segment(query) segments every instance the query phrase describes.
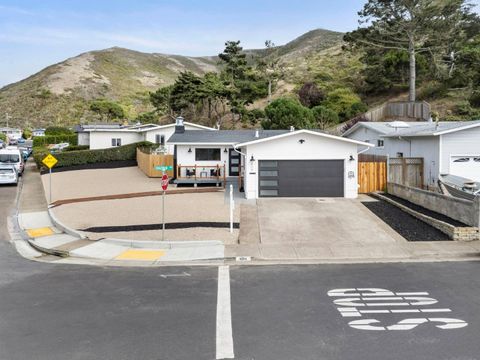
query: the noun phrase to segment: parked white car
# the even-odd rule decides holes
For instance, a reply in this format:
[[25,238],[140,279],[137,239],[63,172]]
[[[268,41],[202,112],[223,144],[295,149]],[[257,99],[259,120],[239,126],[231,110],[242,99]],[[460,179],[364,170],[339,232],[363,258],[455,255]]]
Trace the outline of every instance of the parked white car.
[[19,176],[23,175],[24,168],[24,164],[23,157],[21,152],[18,148],[10,146],[9,146],[5,149],[0,150],[0,165],[14,165]]
[[17,185],[18,183],[18,174],[16,169],[14,165],[6,165],[0,164],[0,184],[13,184]]

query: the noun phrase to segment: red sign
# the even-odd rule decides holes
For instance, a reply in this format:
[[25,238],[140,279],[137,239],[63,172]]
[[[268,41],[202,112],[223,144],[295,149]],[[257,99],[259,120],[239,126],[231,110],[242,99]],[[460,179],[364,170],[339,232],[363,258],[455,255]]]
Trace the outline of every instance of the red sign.
[[161,183],[162,188],[164,191],[167,190],[169,182],[169,179],[167,174],[165,174],[162,176]]

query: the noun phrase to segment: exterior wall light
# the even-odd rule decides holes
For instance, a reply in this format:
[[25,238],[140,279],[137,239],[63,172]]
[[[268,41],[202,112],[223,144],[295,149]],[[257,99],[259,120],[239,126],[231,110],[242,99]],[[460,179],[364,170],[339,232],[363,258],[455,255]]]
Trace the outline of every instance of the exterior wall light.
[[300,139],[297,141],[301,144],[303,144],[305,141],[305,139]]
[[252,155],[250,159],[250,162],[254,162],[255,160],[254,156]]
[[191,153],[192,151],[192,149],[190,147],[188,150],[188,153]]
[[226,147],[224,150],[224,153],[227,153],[228,152]]
[[355,159],[352,154],[351,156],[350,154],[349,161],[354,161]]

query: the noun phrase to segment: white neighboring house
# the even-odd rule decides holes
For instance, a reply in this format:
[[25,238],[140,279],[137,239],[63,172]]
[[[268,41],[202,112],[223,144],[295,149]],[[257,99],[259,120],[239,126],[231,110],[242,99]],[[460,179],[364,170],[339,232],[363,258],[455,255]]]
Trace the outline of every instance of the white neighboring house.
[[473,121],[425,122],[403,122],[399,121],[389,122],[361,122],[356,124],[342,135],[351,139],[372,143],[377,147],[369,149],[366,153],[393,157],[422,157],[424,161],[424,173],[425,185],[436,186],[439,174],[452,174],[480,182],[480,120]]
[[[173,154],[174,146],[167,144],[166,140],[174,133],[175,129],[176,123],[172,123],[167,125],[145,124],[131,125],[111,124],[81,125],[77,127],[78,145],[88,145],[90,149],[102,149],[126,145],[143,141],[147,141],[158,144],[166,148],[166,153]],[[179,118],[185,128],[189,130],[203,130],[214,131],[216,129],[188,122],[184,122],[182,118]]]
[[[252,199],[263,197],[337,197],[356,198],[358,193],[357,172],[357,154],[374,145],[331,135],[319,131],[309,130],[220,130],[214,132],[204,131],[191,131],[177,127],[176,132],[166,141],[176,147],[175,160],[182,173],[177,175],[177,183],[187,183],[207,181],[216,166],[225,167],[226,177],[236,177],[240,175],[244,177],[245,198]],[[187,170],[192,171],[193,166],[196,173],[185,174]]]
[[4,128],[0,128],[0,133],[2,133],[6,135],[9,139],[15,140],[19,140],[22,136],[22,130],[17,128],[10,128],[6,127]]
[[45,130],[47,129],[42,128],[38,128],[40,129],[34,129],[32,132],[32,137],[40,137],[45,136]]

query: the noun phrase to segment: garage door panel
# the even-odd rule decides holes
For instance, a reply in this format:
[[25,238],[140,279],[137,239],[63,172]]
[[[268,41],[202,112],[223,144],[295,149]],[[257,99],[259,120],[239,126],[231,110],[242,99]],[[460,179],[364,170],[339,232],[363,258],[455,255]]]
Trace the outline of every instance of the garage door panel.
[[[271,168],[271,161],[265,164],[266,168],[261,160],[260,163],[259,194],[262,197],[272,196],[287,197],[344,197],[344,164],[343,160],[276,160],[277,169]],[[278,177],[270,176],[266,175],[272,175],[271,171],[277,170]]]

